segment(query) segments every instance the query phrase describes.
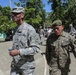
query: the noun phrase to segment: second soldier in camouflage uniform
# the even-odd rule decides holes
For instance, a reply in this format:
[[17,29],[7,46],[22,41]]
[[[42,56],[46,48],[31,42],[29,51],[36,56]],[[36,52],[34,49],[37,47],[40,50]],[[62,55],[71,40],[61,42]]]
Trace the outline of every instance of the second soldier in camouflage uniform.
[[32,26],[28,24],[23,21],[24,15],[24,9],[21,7],[16,7],[18,8],[14,8],[12,11],[12,15],[13,19],[17,24],[17,28],[16,26],[14,37],[13,35],[13,45],[9,52],[9,53],[12,57],[13,59],[11,65],[11,71],[10,75],[34,75],[35,65],[34,59],[34,55],[38,52],[40,48],[39,47],[39,43],[38,39],[36,35],[37,35],[35,30]]
[[69,46],[72,47],[72,51],[73,51],[75,58],[76,56],[76,51],[75,38],[73,38],[70,34],[63,31],[64,27],[62,24],[61,20],[57,20],[53,22],[53,31],[55,31],[51,34],[50,35],[47,40],[46,51],[46,59],[48,64],[50,68],[49,67],[50,70],[49,71],[50,75],[68,75],[69,70],[70,72],[69,67],[71,62],[70,59]]

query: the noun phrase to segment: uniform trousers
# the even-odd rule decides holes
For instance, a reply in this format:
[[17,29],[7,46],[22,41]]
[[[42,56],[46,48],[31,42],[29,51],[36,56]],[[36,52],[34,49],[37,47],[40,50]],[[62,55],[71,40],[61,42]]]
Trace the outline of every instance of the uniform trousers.
[[49,75],[68,75],[70,71],[69,66],[71,65],[67,63],[66,63],[65,67],[63,69],[58,66],[60,65],[56,62],[52,61],[50,65],[49,71]]
[[10,75],[35,75],[35,71],[34,73],[35,69],[36,68],[26,69],[21,69],[15,67],[11,68],[11,70]]

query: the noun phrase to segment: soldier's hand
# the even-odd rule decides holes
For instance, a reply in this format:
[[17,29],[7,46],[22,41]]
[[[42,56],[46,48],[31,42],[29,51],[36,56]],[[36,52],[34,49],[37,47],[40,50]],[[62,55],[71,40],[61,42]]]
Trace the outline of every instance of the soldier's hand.
[[16,50],[9,51],[9,53],[11,56],[15,56],[21,53],[19,52],[21,51],[14,49]]

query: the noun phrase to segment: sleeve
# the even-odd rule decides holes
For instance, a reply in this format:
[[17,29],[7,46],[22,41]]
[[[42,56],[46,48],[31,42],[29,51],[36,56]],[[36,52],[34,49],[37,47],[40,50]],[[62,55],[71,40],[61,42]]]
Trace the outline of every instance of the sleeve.
[[45,54],[47,63],[49,66],[50,60],[50,49],[48,40],[47,38],[46,46],[46,50]]
[[76,39],[72,36],[70,34],[69,38],[70,36],[70,46],[74,55],[75,59],[76,57]]
[[27,48],[23,49],[19,49],[20,51],[20,55],[33,55],[39,52],[40,48],[39,45],[39,41],[36,31],[34,29],[30,29],[32,30],[29,30],[28,40],[29,44]]

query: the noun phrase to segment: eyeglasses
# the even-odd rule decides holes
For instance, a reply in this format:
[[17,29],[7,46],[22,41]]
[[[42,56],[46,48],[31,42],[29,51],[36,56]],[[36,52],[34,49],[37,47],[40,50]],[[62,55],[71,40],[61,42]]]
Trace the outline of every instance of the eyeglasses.
[[12,17],[15,16],[22,14],[20,13],[12,13]]

